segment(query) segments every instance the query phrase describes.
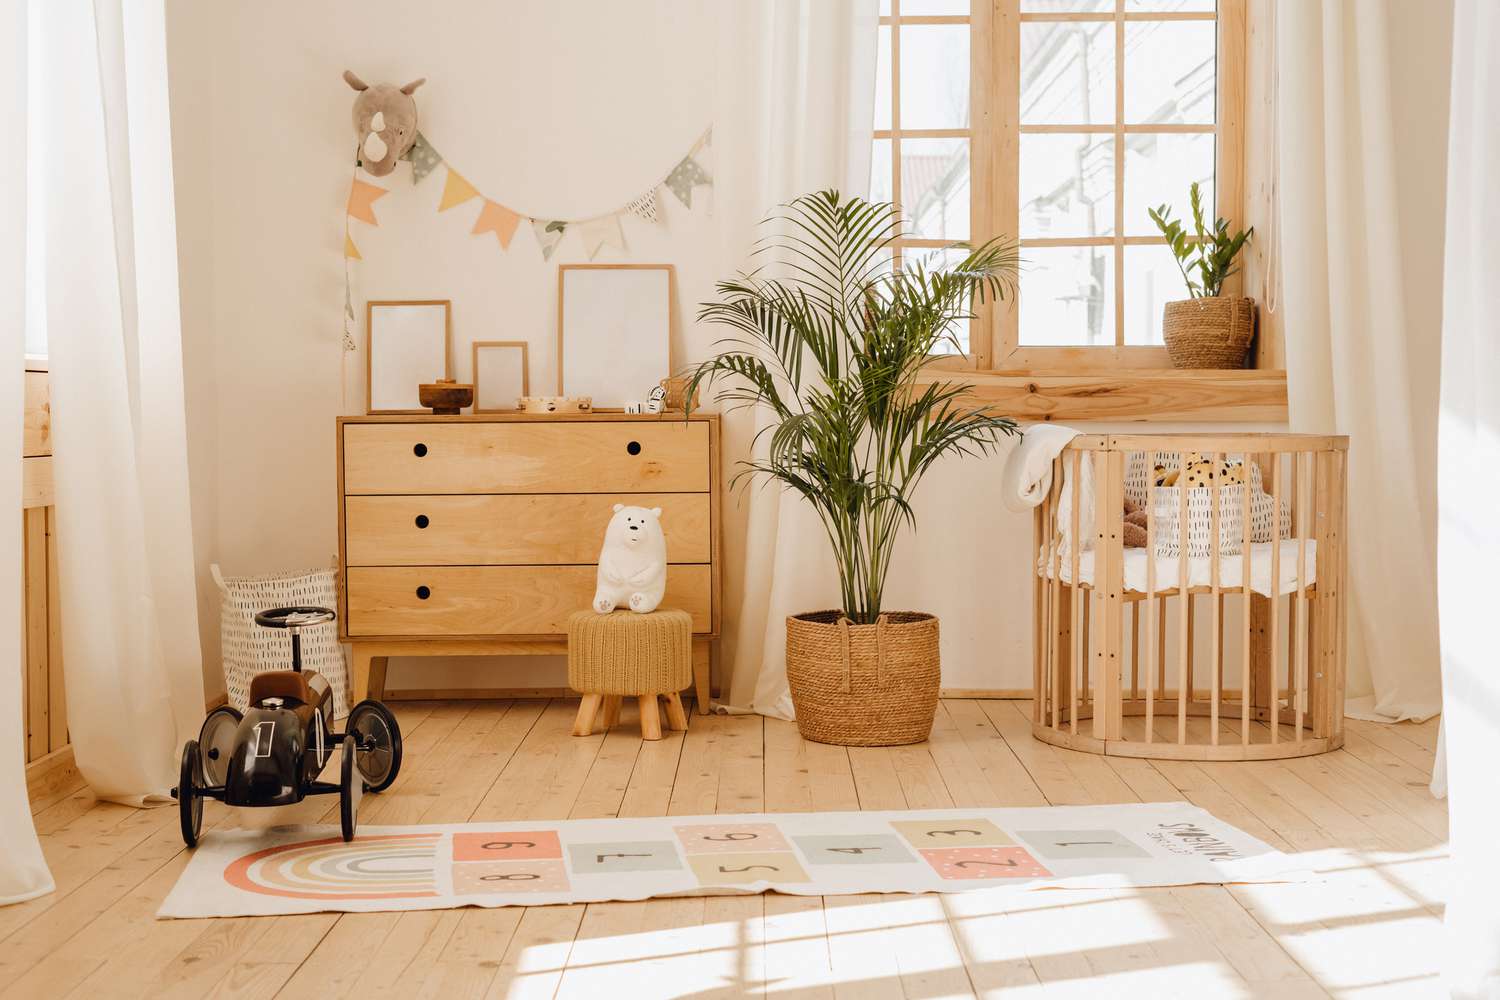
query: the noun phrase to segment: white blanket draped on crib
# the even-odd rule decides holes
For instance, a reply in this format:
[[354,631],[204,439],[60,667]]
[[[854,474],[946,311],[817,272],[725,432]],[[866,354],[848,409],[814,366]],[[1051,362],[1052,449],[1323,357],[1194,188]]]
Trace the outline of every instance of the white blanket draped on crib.
[[[1273,585],[1273,542],[1251,544],[1251,590],[1266,597],[1295,593],[1298,587],[1299,539],[1291,538],[1280,541],[1279,576]],[[1148,582],[1147,549],[1127,547],[1124,551],[1124,581],[1126,591],[1146,593]],[[1219,584],[1226,592],[1243,588],[1243,568],[1241,555],[1221,555],[1219,559]],[[1156,559],[1156,593],[1175,591],[1179,584],[1179,566],[1177,557],[1158,555]],[[1212,557],[1204,556],[1188,558],[1188,587],[1213,586]],[[1303,585],[1310,586],[1316,582],[1316,539],[1305,539]],[[1093,585],[1095,553],[1091,548],[1080,552],[1078,575],[1082,584]],[[1072,583],[1072,557],[1064,548],[1057,576],[1063,583]],[[1053,552],[1038,557],[1038,573],[1045,578],[1053,579]]]

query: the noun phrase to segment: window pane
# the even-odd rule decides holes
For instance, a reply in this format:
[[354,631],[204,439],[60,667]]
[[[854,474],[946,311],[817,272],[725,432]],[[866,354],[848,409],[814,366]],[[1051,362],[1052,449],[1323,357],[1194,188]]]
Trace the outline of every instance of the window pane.
[[1039,12],[1043,13],[1064,12],[1093,12],[1098,11],[1113,12],[1115,5],[1113,0],[1021,0],[1020,11],[1025,12]]
[[1151,11],[1157,12],[1166,11],[1180,11],[1211,12],[1216,10],[1216,0],[1126,0],[1124,9],[1128,12]]
[[1183,276],[1170,250],[1164,245],[1126,246],[1124,261],[1125,283],[1124,293],[1125,343],[1129,345],[1162,345],[1161,326],[1164,303],[1189,298]]
[[970,13],[970,0],[901,0],[900,9],[900,16],[966,15]]
[[1036,346],[1087,345],[1114,346],[1114,308],[1113,247],[1022,248],[1019,295],[1019,339],[1021,344]]
[[902,213],[905,220],[904,235],[921,238],[963,240],[968,238],[970,229],[970,182],[969,139],[902,139],[901,144],[901,187]]
[[1212,124],[1216,119],[1215,96],[1216,24],[1212,21],[1148,21],[1127,23],[1125,31],[1125,114],[1127,123],[1177,123]]
[[[964,260],[969,251],[959,248],[905,248],[903,252],[903,267],[919,266],[928,271],[952,268]],[[949,326],[950,340],[939,343],[934,349],[934,354],[947,355],[966,353],[968,349],[970,320],[966,318],[956,320]]]
[[1115,51],[1113,22],[1072,22],[1022,22],[1021,27],[1021,123],[1026,124],[1114,124]]
[[879,130],[892,128],[892,105],[891,26],[883,25],[878,28],[878,42],[874,118],[874,129]]
[[1191,230],[1190,186],[1195,181],[1201,184],[1206,223],[1212,221],[1215,206],[1214,183],[1215,153],[1215,136],[1211,134],[1149,134],[1133,133],[1126,136],[1125,216],[1125,234],[1155,236],[1161,234],[1147,214],[1147,209],[1167,204],[1173,211],[1173,215]]
[[1020,168],[1019,189],[1021,238],[1038,238],[1112,235],[1114,230],[1114,137],[1101,135],[1025,134],[1020,136]]
[[871,159],[870,186],[870,202],[892,202],[892,141],[888,139],[876,139],[873,143]]
[[901,92],[900,97],[900,124],[902,129],[949,128],[966,128],[969,122],[969,54],[970,30],[967,25],[916,25],[900,27]]

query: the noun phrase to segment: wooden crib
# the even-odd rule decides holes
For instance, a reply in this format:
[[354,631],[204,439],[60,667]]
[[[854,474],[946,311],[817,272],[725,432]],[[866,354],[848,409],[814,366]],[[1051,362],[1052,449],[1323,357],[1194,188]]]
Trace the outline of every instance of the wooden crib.
[[[1274,759],[1322,753],[1342,746],[1346,651],[1346,437],[1266,433],[1079,436],[1054,460],[1051,490],[1035,514],[1034,735],[1047,743],[1092,753],[1190,760]],[[1229,466],[1245,483],[1237,490],[1217,476],[1209,486],[1171,489],[1154,485],[1157,464],[1186,468],[1190,458]],[[1138,494],[1145,485],[1145,546],[1126,548],[1124,507],[1128,491]],[[1089,524],[1084,466],[1092,462],[1093,518]],[[1200,509],[1198,538],[1191,538],[1190,493]],[[1162,522],[1175,523],[1177,538],[1163,537]],[[1237,519],[1240,538],[1220,529]],[[1164,552],[1173,541],[1182,559]]]

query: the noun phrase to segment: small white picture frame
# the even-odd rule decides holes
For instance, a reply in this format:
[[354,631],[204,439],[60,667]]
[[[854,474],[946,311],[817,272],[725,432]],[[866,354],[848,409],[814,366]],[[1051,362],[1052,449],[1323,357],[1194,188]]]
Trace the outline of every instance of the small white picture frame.
[[474,413],[516,412],[520,398],[529,395],[529,365],[528,344],[524,341],[475,341],[472,346],[472,376],[474,383]]
[[671,305],[675,271],[670,264],[582,264],[559,266],[558,317],[558,395],[573,397],[591,396],[594,410],[622,410],[628,401],[645,399],[650,390],[671,374]]
[[418,414],[431,412],[420,405],[418,385],[452,377],[451,336],[451,302],[447,300],[386,300],[367,302],[366,346],[367,414]]

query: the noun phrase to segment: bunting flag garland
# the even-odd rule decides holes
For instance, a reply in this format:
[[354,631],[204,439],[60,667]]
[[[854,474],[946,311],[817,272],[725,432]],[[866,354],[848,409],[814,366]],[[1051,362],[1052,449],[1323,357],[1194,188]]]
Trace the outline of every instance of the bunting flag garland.
[[491,231],[496,236],[501,249],[507,249],[520,222],[520,215],[495,202],[485,199],[483,207],[471,233],[476,235]]
[[544,260],[549,260],[563,236],[567,226],[567,222],[560,220],[547,220],[533,219],[532,224],[537,240],[542,252]]
[[625,245],[619,215],[608,215],[578,223],[578,230],[583,242],[584,249],[589,259],[593,260],[601,248],[607,245],[623,250]]
[[419,130],[412,145],[402,158],[412,163],[412,183],[417,184],[443,162],[441,157],[426,139]]
[[437,211],[441,212],[479,196],[478,190],[449,166],[443,191]]
[[387,189],[360,180],[356,177],[352,182],[346,209],[346,215],[373,225],[378,225],[373,209],[373,203],[381,197],[388,193]]
[[352,239],[346,231],[344,254],[346,259],[359,260],[363,259]]
[[658,222],[658,214],[654,187],[634,199],[627,205],[625,211],[648,222],[654,223]]
[[694,186],[711,184],[711,178],[691,154],[682,159],[665,180],[664,184],[688,208],[692,208],[692,190]]

